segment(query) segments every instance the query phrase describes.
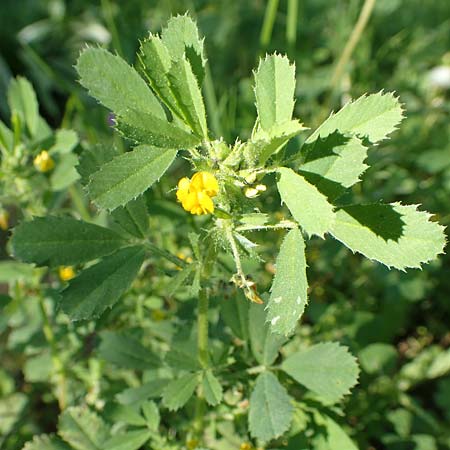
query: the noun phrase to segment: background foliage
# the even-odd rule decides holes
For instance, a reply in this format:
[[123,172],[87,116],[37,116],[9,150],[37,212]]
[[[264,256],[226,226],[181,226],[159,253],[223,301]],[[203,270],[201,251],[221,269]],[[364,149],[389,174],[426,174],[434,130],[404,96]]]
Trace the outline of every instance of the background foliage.
[[[286,52],[297,67],[296,116],[313,128],[350,98],[383,89],[396,92],[404,104],[407,118],[391,138],[369,151],[369,167],[362,183],[349,194],[352,201],[419,203],[444,225],[449,225],[450,163],[449,128],[449,84],[436,83],[436,66],[450,67],[450,6],[443,0],[377,1],[369,23],[339,84],[330,90],[331,74],[361,9],[360,1],[280,1],[271,34],[267,32],[266,1],[168,1],[89,2],[85,1],[3,0],[0,9],[0,119],[9,124],[6,89],[12,75],[26,75],[36,90],[41,114],[55,130],[75,130],[77,138],[62,131],[44,135],[62,172],[58,178],[32,174],[24,169],[11,180],[2,174],[2,203],[14,197],[15,207],[8,209],[10,226],[26,215],[75,210],[78,217],[89,217],[74,167],[82,150],[92,150],[95,142],[106,142],[123,152],[127,145],[110,127],[106,110],[96,106],[76,82],[75,61],[86,42],[110,47],[132,64],[139,42],[149,31],[158,32],[172,14],[191,10],[204,37],[211,76],[206,79],[205,92],[207,113],[213,130],[231,142],[237,137],[248,138],[256,116],[251,71],[266,51]],[[56,432],[75,448],[123,448],[106,423],[128,430],[136,448],[151,437],[154,448],[195,448],[195,427],[190,420],[196,406],[189,403],[186,410],[172,413],[195,388],[192,372],[197,369],[187,324],[193,322],[192,290],[175,291],[174,278],[181,286],[189,275],[168,264],[162,269],[151,259],[125,298],[96,322],[71,322],[54,310],[60,285],[56,271],[44,274],[20,263],[0,262],[1,299],[0,446],[8,450],[21,448],[33,435]],[[394,272],[351,253],[332,240],[312,239],[307,249],[310,304],[294,339],[284,348],[283,372],[294,374],[297,351],[306,365],[310,345],[336,346],[322,349],[325,361],[332,363],[326,352],[336,356],[336,364],[346,364],[346,354],[334,341],[347,345],[360,363],[359,384],[339,407],[317,409],[317,398],[306,393],[301,408],[295,407],[295,432],[289,442],[277,441],[271,448],[356,448],[433,450],[450,448],[450,415],[449,256],[443,256],[420,271]],[[180,162],[146,197],[151,215],[149,229],[157,244],[191,258],[185,211],[165,196],[188,169]],[[232,378],[246,363],[238,360],[221,391],[210,374],[203,381],[210,405],[226,400],[217,416],[233,415],[234,426],[218,419],[213,423],[221,435],[213,448],[232,449],[252,440],[245,432],[250,387]],[[212,301],[213,353],[217,362],[226,361],[228,345],[238,338],[252,342],[255,364],[273,364],[279,344],[267,342],[259,349],[263,326],[253,314],[250,329],[245,318],[236,324],[236,312],[218,298]],[[250,386],[268,405],[288,395],[269,373],[249,374]],[[260,243],[266,265],[258,283],[268,288],[273,274],[273,263],[282,235],[274,233]],[[171,341],[170,366],[187,372],[177,385],[167,383],[171,369],[156,369],[158,351]],[[324,393],[317,385],[318,374],[310,379],[301,378],[293,390],[308,389],[332,400],[344,394],[329,387]],[[171,443],[158,442],[159,415],[154,402],[165,388],[162,426]],[[285,432],[282,409],[286,402],[280,402],[280,416],[262,429],[278,436]],[[48,343],[58,347],[59,364],[68,368],[64,381],[50,371],[55,355]],[[96,278],[120,263],[120,251],[101,267],[91,266]],[[27,140],[27,147],[35,155],[42,146],[39,138]],[[41,440],[32,449],[66,447]],[[21,177],[32,184],[16,199],[13,194],[22,186]],[[88,403],[91,413],[79,406],[68,409],[57,420],[60,408]],[[7,261],[7,231],[2,232],[2,256]],[[274,196],[267,199],[268,209],[279,209],[279,199]],[[223,286],[223,296],[236,296],[229,286]],[[70,301],[66,311],[83,317],[85,310],[70,311]],[[89,428],[87,437],[73,430]],[[233,332],[223,332],[222,319]],[[131,355],[126,342],[135,341]],[[97,225],[103,225],[106,219],[100,215]],[[60,259],[57,264],[70,264],[70,260]],[[72,297],[80,295],[73,284]],[[159,384],[152,381],[157,370]],[[132,257],[139,261],[138,249]]]

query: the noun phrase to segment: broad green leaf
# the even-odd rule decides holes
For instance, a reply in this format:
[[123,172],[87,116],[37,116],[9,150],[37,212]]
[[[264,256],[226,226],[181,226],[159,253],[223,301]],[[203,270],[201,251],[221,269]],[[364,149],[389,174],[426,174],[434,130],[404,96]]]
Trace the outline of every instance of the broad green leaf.
[[273,55],[268,55],[263,59],[261,59],[257,70],[255,73],[255,87],[256,105],[258,113],[259,123],[263,130],[268,131],[276,125],[280,125],[291,120],[293,112],[294,106],[295,76],[295,66],[290,64],[288,58],[280,55],[275,54]]
[[281,385],[276,377],[270,372],[263,372],[257,378],[255,386],[250,398],[249,421],[249,430],[252,436],[264,442],[277,438],[287,431],[290,426],[293,414],[292,399],[287,393],[285,388]]
[[306,274],[305,244],[301,232],[297,229],[291,229],[282,243],[279,254],[276,260],[276,272],[271,289],[270,299],[267,307],[268,309],[267,320],[270,324],[271,331],[277,333],[287,336],[294,330],[298,320],[303,314],[307,301],[307,288],[308,286]]
[[179,15],[170,19],[166,27],[162,31],[161,35],[162,41],[167,48],[172,60],[179,60],[186,56],[192,67],[200,86],[204,77],[206,60],[204,54],[203,43],[203,39],[200,39],[198,29],[194,21],[187,15]]
[[140,238],[145,238],[147,232],[149,227],[149,216],[146,203],[144,196],[141,195],[128,203],[115,209],[112,213],[112,217],[119,227],[131,235]]
[[364,162],[367,156],[367,149],[357,137],[347,137],[337,132],[335,132],[323,138],[317,138],[314,142],[307,144],[302,148],[302,152],[305,156],[305,160],[299,167],[300,171],[317,175],[323,178],[314,183],[320,191],[326,193],[329,198],[335,198],[344,190],[342,189],[334,195],[328,195],[327,188],[327,180],[336,183],[343,188],[347,188],[360,181],[360,177],[368,167]]
[[198,382],[198,375],[194,373],[188,373],[180,377],[171,381],[164,390],[162,402],[165,407],[172,411],[177,410],[186,404],[193,394]]
[[206,370],[203,374],[203,393],[205,397],[206,401],[209,405],[214,406],[218,405],[222,401],[223,392],[222,387],[219,381],[214,375],[211,370]]
[[198,81],[195,77],[190,63],[186,57],[184,57],[174,62],[173,60],[171,68],[168,74],[168,78],[170,82],[170,88],[187,122],[193,131],[198,135],[206,138],[208,134],[206,120],[206,114],[202,96]]
[[83,263],[109,254],[126,244],[125,240],[116,233],[106,228],[93,224],[77,220],[70,217],[60,217],[49,216],[36,218],[28,222],[23,222],[14,229],[12,240],[13,255],[18,259],[39,265],[48,265],[52,266],[63,265],[73,265]]
[[77,61],[76,68],[80,77],[80,83],[88,90],[90,95],[95,98],[106,107],[118,115],[125,115],[131,107],[140,113],[145,113],[158,118],[162,121],[166,120],[164,110],[145,82],[134,69],[130,66],[120,57],[100,48],[88,48],[82,52]]
[[77,133],[75,131],[67,129],[61,129],[56,131],[55,136],[55,142],[49,150],[48,150],[50,154],[59,154],[61,155],[70,153],[77,145],[79,141]]
[[72,279],[62,293],[61,305],[63,310],[73,320],[82,320],[91,319],[99,316],[108,308],[112,307],[129,287],[137,275],[145,257],[145,250],[139,246],[122,248],[115,253],[105,257],[96,264],[82,271],[76,278]]
[[160,423],[160,414],[157,406],[155,402],[151,401],[147,401],[142,404],[142,411],[147,423],[148,428],[153,431],[157,431]]
[[277,183],[278,188],[282,201],[286,204],[294,218],[309,236],[316,235],[323,238],[325,233],[331,230],[335,218],[335,214],[332,206],[324,195],[317,190],[315,186],[306,181],[302,176],[287,168],[281,168],[277,170],[280,174],[280,178]]
[[96,414],[92,412],[86,407],[69,407],[59,416],[58,429],[58,433],[74,450],[97,450],[102,449],[109,436],[109,431],[101,418]]
[[15,392],[8,395],[2,395],[0,398],[0,436],[6,436],[12,431],[16,424],[27,410],[28,401],[29,401],[26,395],[20,392]]
[[12,283],[18,280],[25,280],[30,281],[36,274],[36,269],[31,265],[11,260],[0,261],[0,283]]
[[285,337],[278,334],[271,333],[270,328],[270,324],[266,322],[266,312],[263,305],[252,303],[249,310],[249,332],[251,349],[254,356],[258,363],[262,365],[269,366],[274,362],[277,357],[280,348],[286,340]]
[[116,157],[111,161],[105,164],[96,172],[91,176],[91,180],[88,186],[89,194],[92,200],[100,207],[112,210],[129,202],[141,194],[162,176],[171,164],[175,157],[177,152],[176,150],[166,150],[150,146],[146,146],[142,145],[129,152]]
[[12,114],[17,114],[20,118],[21,122],[26,125],[28,131],[31,136],[34,136],[38,128],[39,116],[38,104],[35,92],[30,82],[22,77],[18,77],[15,79],[11,80],[8,90],[8,103]]
[[23,371],[24,377],[26,381],[31,383],[42,382],[47,382],[52,375],[53,368],[52,363],[52,357],[50,352],[43,351],[45,352],[39,354],[35,356],[29,356],[23,366]]
[[249,303],[242,291],[243,290],[232,291],[230,298],[224,297],[221,302],[221,316],[225,322],[226,325],[231,329],[235,336],[244,341],[248,341],[249,335]]
[[115,146],[111,145],[96,145],[96,146],[86,149],[82,152],[79,158],[79,163],[76,169],[81,177],[81,182],[83,186],[88,185],[91,175],[96,172],[105,164],[121,154]]
[[373,343],[361,350],[358,355],[358,359],[362,369],[369,374],[380,373],[388,373],[394,370],[398,359],[398,353],[396,349],[393,345],[382,343]]
[[278,125],[274,125],[268,132],[263,129],[258,129],[251,139],[246,145],[244,149],[244,156],[250,166],[263,166],[268,159],[274,154],[278,152],[288,141],[302,131],[306,129],[303,124],[296,120],[291,120]]
[[355,358],[349,353],[347,348],[340,345],[334,342],[328,342],[315,345],[305,350],[292,354],[282,363],[281,368],[298,382],[317,394],[329,403],[336,403],[345,395],[349,393],[351,388],[357,383],[359,371],[358,365]]
[[387,205],[380,204],[366,205],[357,205],[344,207],[336,212],[336,220],[330,233],[354,252],[359,252],[368,258],[382,263],[389,267],[394,267],[402,270],[406,268],[420,268],[421,264],[430,261],[443,251],[445,244],[445,237],[442,226],[435,222],[431,222],[429,213],[417,211],[417,205],[404,206],[398,203]]
[[169,352],[166,354],[165,361],[169,366],[177,370],[189,370],[194,371],[200,369],[201,367],[198,360],[197,350],[196,346],[196,342],[192,341],[178,341],[176,340],[172,342],[172,346]]
[[324,450],[335,450],[339,449],[352,450],[359,450],[351,439],[341,426],[329,416],[323,414],[317,410],[314,411],[314,416],[318,426],[321,428],[325,428],[326,435],[323,444],[320,448]]
[[78,157],[74,153],[62,154],[57,162],[55,169],[51,172],[50,180],[51,186],[53,191],[60,191],[65,189],[76,182],[80,177],[75,167],[78,161]]
[[140,411],[134,406],[122,405],[118,405],[114,404],[109,408],[108,413],[108,418],[111,422],[118,423],[122,425],[127,425],[139,427],[146,427],[146,422],[145,418],[141,415]]
[[149,349],[145,347],[137,340],[129,334],[106,331],[101,333],[101,343],[99,349],[99,356],[107,361],[124,368],[142,370],[159,368],[160,362],[158,357]]
[[26,443],[22,450],[71,450],[68,446],[55,436],[53,435],[41,435],[39,436],[34,436],[33,440]]
[[375,143],[385,139],[388,135],[394,131],[403,118],[403,111],[400,103],[393,93],[385,93],[379,92],[375,94],[361,96],[355,101],[348,102],[341,110],[331,116],[308,138],[307,143],[313,142],[319,137],[325,137],[337,130],[343,134],[349,133],[363,138],[367,138],[370,142]]
[[141,386],[134,388],[129,388],[116,395],[118,402],[125,405],[129,405],[135,403],[140,403],[150,398],[156,398],[160,397],[164,389],[168,385],[169,380],[165,379],[157,379],[150,382],[146,383]]
[[114,436],[107,441],[102,448],[106,450],[137,450],[141,448],[150,438],[152,434],[150,430],[142,429],[140,430],[128,431],[125,433],[115,436]]

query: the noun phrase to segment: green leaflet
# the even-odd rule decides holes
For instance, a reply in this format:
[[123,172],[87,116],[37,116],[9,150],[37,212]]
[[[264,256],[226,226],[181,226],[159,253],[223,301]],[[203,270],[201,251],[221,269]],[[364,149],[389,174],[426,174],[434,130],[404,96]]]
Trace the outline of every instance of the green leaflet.
[[188,373],[177,378],[171,381],[166,387],[163,393],[163,397],[162,402],[165,407],[172,411],[177,410],[186,404],[193,394],[198,382],[198,375],[194,373]]
[[67,153],[60,156],[55,168],[52,172],[50,178],[51,186],[54,191],[60,191],[67,188],[80,178],[79,174],[76,170],[76,166],[78,161],[78,157],[72,153]]
[[284,201],[295,219],[305,231],[309,235],[316,235],[323,238],[325,233],[330,231],[335,219],[335,214],[332,206],[324,195],[317,190],[315,186],[306,181],[302,176],[297,174],[290,169],[286,168],[277,169],[280,174],[280,178],[277,185],[283,203]]
[[99,356],[104,359],[118,366],[130,369],[137,369],[139,370],[154,369],[160,366],[160,361],[158,357],[151,352],[151,350],[145,347],[137,340],[128,334],[106,331],[101,333],[101,343],[99,349]]
[[62,293],[62,309],[73,320],[85,320],[100,316],[106,309],[112,307],[129,287],[137,275],[145,257],[145,250],[139,246],[122,248],[115,253],[105,257],[98,263],[82,271],[77,277],[70,281],[68,286]]
[[152,401],[145,401],[142,405],[142,411],[147,423],[148,428],[153,431],[157,432],[160,422],[160,414],[157,405]]
[[403,118],[403,111],[400,103],[393,93],[379,93],[368,95],[364,95],[356,100],[348,103],[340,110],[336,113],[331,115],[305,142],[310,143],[319,137],[325,137],[337,130],[343,134],[349,133],[367,139],[373,143],[385,139],[388,135],[394,131]]
[[293,229],[289,231],[282,244],[276,262],[276,272],[271,289],[270,299],[267,307],[268,309],[267,320],[270,324],[271,331],[277,333],[287,336],[293,331],[307,304],[307,290],[308,284],[306,274],[305,245],[301,232],[297,229]]
[[13,253],[16,258],[26,262],[34,263],[38,265],[73,265],[83,263],[109,254],[126,244],[125,240],[112,230],[68,217],[59,217],[49,216],[36,218],[28,222],[23,222],[15,228],[12,240]]
[[138,147],[131,152],[126,153],[116,157],[111,161],[103,165],[100,170],[91,175],[88,187],[90,197],[99,207],[112,210],[127,203],[141,194],[162,176],[175,158],[177,150],[165,150],[150,146],[143,146]]
[[337,211],[335,223],[330,233],[354,252],[358,252],[389,267],[394,267],[402,270],[406,268],[420,268],[421,264],[430,261],[443,251],[445,244],[445,235],[442,226],[429,220],[431,216],[425,212],[418,211],[415,205],[405,206],[396,203],[388,205],[379,204],[367,205],[357,205],[345,207]]
[[156,379],[138,387],[132,388],[128,388],[121,392],[116,395],[116,398],[119,403],[125,405],[130,405],[141,402],[150,398],[155,398],[160,397],[164,389],[168,385],[169,380],[165,379]]
[[276,377],[270,372],[263,372],[257,378],[255,386],[250,398],[249,423],[249,430],[252,436],[264,442],[277,438],[287,431],[291,423],[293,412],[292,399],[287,393],[285,388],[281,385]]
[[278,355],[278,351],[285,341],[285,337],[270,332],[269,323],[266,323],[266,314],[264,306],[259,304],[251,303],[249,311],[249,328],[250,344],[252,352],[257,362],[262,365],[269,366],[273,364]]
[[107,441],[102,448],[110,450],[136,450],[140,448],[151,438],[152,432],[146,429],[142,429],[138,430],[128,431],[122,434],[114,436]]
[[58,425],[58,433],[70,446],[76,450],[98,450],[104,448],[103,446],[109,437],[109,431],[101,418],[96,414],[92,412],[86,407],[69,407],[60,415]]
[[76,169],[81,177],[80,183],[84,186],[88,185],[91,175],[96,172],[106,163],[110,161],[115,157],[120,155],[121,153],[115,146],[109,145],[96,145],[91,148],[85,149],[81,154],[79,158],[79,163]]
[[221,316],[227,326],[231,329],[235,336],[244,341],[248,341],[249,335],[249,303],[241,289],[237,291],[233,291],[230,298],[223,298],[221,302]]
[[202,384],[203,386],[203,392],[207,403],[212,406],[216,406],[221,402],[223,394],[223,390],[221,385],[219,381],[212,372],[212,371],[208,369],[203,374]]
[[162,107],[158,101],[139,74],[120,57],[100,48],[88,48],[82,52],[77,61],[76,68],[80,77],[80,83],[89,91],[90,95],[116,114],[126,117],[127,112],[131,107],[140,113],[145,113],[161,120],[166,120],[166,116]]
[[326,430],[326,432],[324,436],[320,434],[316,435],[317,448],[329,450],[339,449],[354,450],[358,450],[358,448],[340,425],[330,417],[324,414],[318,410],[314,410],[314,417],[316,422],[319,427]]
[[259,123],[263,130],[268,131],[276,125],[280,125],[291,120],[294,107],[295,77],[295,66],[290,64],[287,56],[275,55],[268,55],[263,59],[261,59],[257,70],[255,73],[255,87],[256,105],[258,113]]
[[344,395],[349,393],[351,388],[357,383],[359,371],[358,365],[355,358],[349,353],[347,348],[340,345],[334,342],[328,342],[315,345],[306,350],[301,351],[293,354],[283,361],[281,368],[288,374],[298,382],[317,394],[329,403],[337,403]]
[[113,211],[111,215],[113,219],[120,227],[122,229],[132,236],[140,238],[145,238],[149,227],[149,216],[146,203],[144,196],[142,195],[131,201],[124,206],[120,206]]
[[23,124],[26,125],[28,131],[31,136],[35,135],[37,131],[39,123],[39,113],[38,104],[35,92],[29,81],[22,77],[18,77],[12,80],[8,88],[8,103],[12,114],[17,114]]
[[22,450],[71,450],[68,446],[55,436],[51,435],[41,435],[39,436],[34,436],[33,440],[26,443]]
[[0,120],[0,149],[7,153],[11,152],[13,150],[14,142],[14,136],[12,131]]

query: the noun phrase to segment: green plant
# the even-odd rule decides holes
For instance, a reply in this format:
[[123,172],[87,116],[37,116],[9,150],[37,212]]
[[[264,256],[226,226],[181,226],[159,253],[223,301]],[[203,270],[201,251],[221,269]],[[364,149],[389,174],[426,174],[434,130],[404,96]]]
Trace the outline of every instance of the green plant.
[[[301,448],[309,439],[316,448],[356,448],[339,423],[337,405],[357,382],[359,370],[355,358],[341,345],[332,341],[303,348],[289,340],[307,304],[305,238],[332,236],[354,251],[396,269],[418,268],[443,251],[445,241],[443,228],[414,206],[391,204],[348,205],[345,201],[346,191],[358,182],[365,169],[368,146],[384,140],[399,124],[403,115],[399,101],[391,94],[379,93],[361,97],[333,114],[308,137],[300,148],[289,142],[308,128],[292,117],[294,108],[295,70],[286,57],[275,54],[263,58],[254,74],[257,118],[249,141],[229,144],[209,133],[200,87],[205,75],[205,54],[195,24],[187,15],[172,18],[160,36],[152,35],[140,44],[138,72],[119,57],[101,49],[86,49],[76,62],[81,84],[115,115],[116,129],[137,147],[125,154],[105,145],[83,151],[77,170],[92,202],[106,214],[103,225],[114,223],[112,228],[65,216],[46,216],[23,222],[14,231],[12,245],[14,257],[39,266],[88,265],[61,291],[60,307],[72,321],[97,320],[129,290],[134,280],[141,283],[150,270],[159,270],[173,277],[167,298],[179,292],[197,301],[195,326],[190,313],[181,314],[176,329],[163,329],[155,335],[133,318],[126,319],[124,329],[101,332],[100,357],[126,370],[144,372],[141,383],[118,394],[120,405],[109,420],[116,427],[108,427],[97,415],[75,406],[61,413],[59,435],[74,448],[139,448],[150,439],[152,448],[182,448],[184,440],[189,448],[234,448],[227,444],[248,433],[260,445],[273,441],[278,447],[286,436],[292,448]],[[174,163],[179,152],[197,174],[178,185],[195,199],[195,209],[178,195],[185,210],[202,214],[197,220],[187,213],[182,216],[184,236],[166,248],[155,242],[154,231],[168,223],[152,224],[153,193],[147,191]],[[279,233],[285,233],[276,261],[276,271],[269,294],[261,294],[268,278],[259,272],[258,234],[263,232],[279,241]],[[185,407],[186,416],[175,421],[176,439],[169,432],[172,415],[160,424],[157,404],[147,400],[162,396],[161,407],[173,411]],[[57,439],[41,438],[26,446],[30,449],[66,445]],[[191,261],[177,254],[178,247],[190,247]],[[165,188],[159,194],[175,203],[175,195]],[[248,426],[242,420],[248,407]],[[206,177],[198,187],[194,178]],[[155,266],[155,257],[166,259]],[[280,199],[288,208],[279,210]],[[212,178],[218,186],[211,189]]]

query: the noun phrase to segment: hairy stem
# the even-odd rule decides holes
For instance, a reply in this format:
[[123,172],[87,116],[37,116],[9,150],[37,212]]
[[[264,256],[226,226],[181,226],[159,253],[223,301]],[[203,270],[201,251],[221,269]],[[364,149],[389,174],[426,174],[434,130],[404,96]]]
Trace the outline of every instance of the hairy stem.
[[204,368],[208,368],[209,364],[208,341],[208,319],[209,297],[209,293],[206,288],[202,288],[199,293],[198,314],[197,320],[198,336],[197,344],[198,352],[198,357],[200,365]]

